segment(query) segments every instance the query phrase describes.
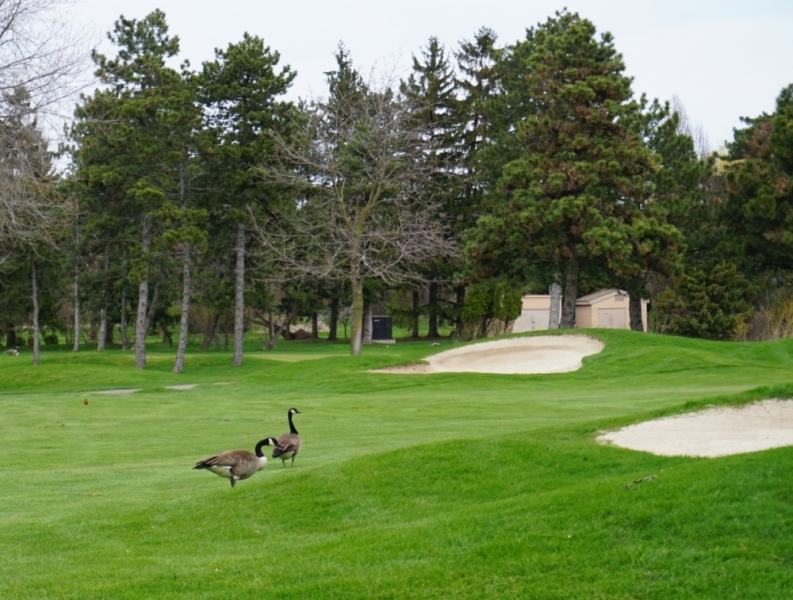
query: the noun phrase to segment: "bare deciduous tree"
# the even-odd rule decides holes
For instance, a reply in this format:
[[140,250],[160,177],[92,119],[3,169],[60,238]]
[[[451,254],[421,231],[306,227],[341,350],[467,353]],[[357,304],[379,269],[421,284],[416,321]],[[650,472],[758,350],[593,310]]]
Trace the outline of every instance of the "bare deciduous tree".
[[50,185],[51,181],[36,176],[37,165],[51,164],[48,144],[35,125],[30,129],[30,123],[48,113],[55,113],[63,100],[70,98],[86,84],[84,76],[89,56],[89,36],[75,32],[64,16],[74,0],[0,0],[0,119],[3,123],[0,142],[0,263],[8,255],[8,247],[40,243],[49,237],[51,229],[42,225],[49,222],[54,211],[59,212],[62,207],[51,194],[32,189],[43,184]]
[[363,286],[366,279],[379,279],[389,285],[421,281],[419,265],[427,260],[453,256],[456,251],[454,243],[446,236],[439,215],[440,209],[431,192],[435,167],[431,159],[431,137],[415,117],[415,107],[393,92],[390,85],[361,84],[356,85],[338,86],[329,101],[312,102],[304,112],[296,142],[278,141],[280,165],[264,170],[266,179],[291,191],[299,199],[277,215],[255,216],[255,230],[263,255],[279,265],[282,272],[332,280],[349,280],[352,290],[351,354],[361,354],[364,305]]
[[710,155],[711,151],[708,137],[701,123],[692,124],[681,99],[677,95],[673,95],[671,103],[671,108],[673,113],[677,113],[679,118],[677,133],[689,136],[693,140],[696,151],[700,159],[704,160]]
[[75,0],[0,0],[0,95],[5,95],[20,87],[26,88],[31,98],[31,109],[39,114],[55,107],[63,100],[69,98],[86,84],[84,77],[89,56],[89,35],[76,32],[65,17]]
[[39,290],[36,260],[45,250],[55,247],[68,222],[69,209],[67,205],[54,189],[55,178],[52,169],[52,156],[47,147],[46,141],[30,108],[30,97],[25,88],[17,88],[12,92],[5,93],[4,98],[9,113],[0,119],[0,266],[10,257],[25,257],[29,260],[32,306],[33,364],[38,365],[40,361],[39,328]]

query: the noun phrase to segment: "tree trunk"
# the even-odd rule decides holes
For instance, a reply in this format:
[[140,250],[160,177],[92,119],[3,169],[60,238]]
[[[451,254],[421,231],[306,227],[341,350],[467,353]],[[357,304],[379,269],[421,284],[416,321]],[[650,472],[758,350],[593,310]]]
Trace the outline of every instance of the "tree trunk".
[[33,313],[32,317],[33,331],[33,365],[40,365],[40,351],[39,328],[39,303],[38,296],[37,275],[35,259],[31,259],[31,279],[32,291]]
[[429,324],[428,339],[436,339],[440,337],[438,330],[438,286],[437,282],[431,282],[429,285],[429,305],[428,310]]
[[331,299],[330,311],[329,328],[328,341],[337,341],[338,320],[339,306],[339,297],[335,297]]
[[[138,303],[136,321],[135,340],[135,368],[142,369],[146,369],[146,336],[148,331],[147,316],[147,307],[149,287],[148,282],[149,267],[147,266],[142,280],[139,285],[138,294]],[[144,256],[147,256],[150,252],[152,240],[152,227],[151,220],[146,214],[143,218],[143,236],[142,243]]]
[[188,332],[191,283],[190,262],[190,244],[185,242],[183,252],[183,286],[182,309],[180,324],[179,338],[175,363],[172,372],[177,374],[182,373],[183,369],[187,342],[189,330]]
[[[108,303],[106,284],[105,285],[105,289],[102,290],[102,305],[100,311],[100,325],[97,346],[97,351],[105,351],[107,341],[108,315],[107,307]],[[106,279],[109,269],[109,248],[105,248],[104,265],[104,276]]]
[[633,290],[630,294],[629,306],[630,324],[630,329],[634,331],[639,331],[644,332],[644,327],[642,319],[641,302],[641,297],[637,291]]
[[420,311],[419,306],[420,301],[419,294],[419,290],[415,289],[412,292],[412,329],[411,338],[418,339],[420,335],[419,328]]
[[239,222],[237,231],[236,254],[236,265],[235,274],[236,278],[235,289],[234,341],[233,366],[242,366],[243,362],[244,309],[245,258],[245,225]]
[[277,340],[279,336],[283,333],[288,326],[292,319],[293,315],[288,312],[284,314],[284,319],[282,323],[268,342],[264,349],[267,350],[271,350],[276,348]]
[[360,355],[362,347],[364,308],[363,295],[363,280],[360,276],[358,270],[354,268],[351,281],[352,293],[351,339],[351,355]]
[[312,315],[312,333],[311,335],[313,340],[319,340],[318,323],[318,315],[315,311]]
[[17,345],[17,338],[15,328],[13,325],[9,325],[6,329],[6,348],[15,348]]
[[291,319],[286,323],[286,327],[281,329],[284,340],[292,340],[294,339],[294,335],[292,331],[291,330]]
[[127,304],[126,289],[122,289],[122,298],[121,307],[120,324],[122,347],[123,351],[129,350],[130,345],[129,342],[127,315]]
[[146,369],[146,337],[148,330],[146,317],[148,297],[148,280],[144,278],[139,285],[138,294],[138,305],[135,330],[135,368],[142,369]]
[[272,310],[268,310],[268,342],[272,340],[275,335],[274,314]]
[[372,327],[373,305],[370,301],[365,304],[364,310],[362,343],[366,345],[372,344]]
[[560,329],[569,329],[574,327],[575,321],[575,306],[578,294],[579,278],[579,267],[577,247],[573,244],[570,249],[570,255],[567,266],[567,271],[564,294],[563,298],[562,313],[560,325]]
[[158,282],[154,288],[154,290],[150,304],[147,312],[146,323],[146,330],[147,334],[151,330],[156,312],[157,306],[159,301],[160,293],[160,287]]
[[204,351],[208,350],[210,346],[214,336],[214,332],[218,322],[220,318],[220,313],[214,313],[212,317],[208,323],[204,334],[204,338],[201,345],[200,350]]
[[99,331],[97,339],[97,351],[104,351],[106,343],[107,335],[107,307],[105,303],[100,310],[100,322]]
[[214,347],[215,351],[220,350],[220,316],[218,316],[218,319],[215,325],[215,329],[214,330],[212,339],[214,343]]
[[79,275],[78,268],[75,266],[74,289],[73,295],[74,309],[74,333],[73,352],[78,352],[80,348],[80,309],[79,286],[78,279]]
[[78,352],[80,345],[80,308],[79,285],[79,259],[80,237],[80,228],[79,211],[75,221],[76,229],[76,255],[74,277],[74,290],[73,294],[74,314],[74,331],[73,352]]
[[162,341],[163,345],[167,344],[170,348],[172,345],[172,335],[167,325],[164,321],[160,321],[160,325],[162,328],[162,334],[163,338]]
[[462,312],[465,304],[466,286],[462,285],[458,285],[455,290],[456,294],[456,306],[455,329],[455,335],[459,338],[461,338],[464,332],[464,324],[462,318]]
[[560,302],[562,294],[562,286],[556,281],[549,286],[550,300],[549,324],[548,329],[553,330],[559,329],[560,321]]
[[108,324],[106,328],[105,337],[105,347],[112,347],[114,343],[114,324],[109,321],[109,316],[106,315],[106,319],[108,319]]

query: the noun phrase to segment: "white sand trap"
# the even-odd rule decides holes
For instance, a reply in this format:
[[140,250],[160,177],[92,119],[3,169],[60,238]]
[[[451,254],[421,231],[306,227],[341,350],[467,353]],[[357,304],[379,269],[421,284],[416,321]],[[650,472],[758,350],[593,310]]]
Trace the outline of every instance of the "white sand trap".
[[739,408],[714,408],[694,413],[644,422],[598,436],[597,441],[664,456],[715,457],[752,452],[793,445],[793,400],[770,399]]
[[411,365],[373,371],[383,373],[419,373],[466,372],[505,374],[540,374],[570,372],[581,368],[583,357],[599,353],[605,345],[600,341],[583,335],[561,335],[557,336],[522,337],[473,344],[440,353],[426,359],[428,364]]
[[195,388],[199,384],[180,384],[182,385],[165,386],[165,389],[176,390],[189,390]]
[[142,390],[139,388],[137,389],[123,389],[107,390],[88,392],[87,393],[95,394],[110,395],[128,395]]

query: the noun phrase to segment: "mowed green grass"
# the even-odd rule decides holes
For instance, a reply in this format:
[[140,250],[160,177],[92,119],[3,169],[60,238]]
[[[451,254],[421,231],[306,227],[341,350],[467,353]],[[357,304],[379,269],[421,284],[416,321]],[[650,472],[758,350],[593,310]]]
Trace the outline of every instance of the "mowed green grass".
[[[793,396],[793,340],[745,344],[708,342],[617,331],[593,331],[607,346],[575,373],[535,376],[463,374],[401,375],[368,373],[369,369],[416,361],[451,344],[432,347],[425,341],[364,348],[364,356],[350,357],[346,344],[294,342],[267,353],[251,342],[242,368],[232,368],[228,352],[190,353],[184,375],[172,375],[173,350],[153,347],[146,372],[134,370],[131,353],[47,351],[39,367],[30,366],[30,355],[0,358],[0,557],[0,599],[262,598],[499,598],[578,599],[793,598],[793,447],[718,459],[666,458],[595,444],[597,431],[710,404],[741,403],[760,398]],[[225,449],[252,448],[258,439],[287,431],[286,410],[293,405],[303,412],[294,419],[305,444],[292,469],[275,462],[232,490],[225,478],[190,469],[197,459]],[[126,397],[91,392],[121,388],[142,389]],[[165,389],[177,384],[199,384],[186,392]],[[652,475],[657,478],[626,488],[624,484]]]

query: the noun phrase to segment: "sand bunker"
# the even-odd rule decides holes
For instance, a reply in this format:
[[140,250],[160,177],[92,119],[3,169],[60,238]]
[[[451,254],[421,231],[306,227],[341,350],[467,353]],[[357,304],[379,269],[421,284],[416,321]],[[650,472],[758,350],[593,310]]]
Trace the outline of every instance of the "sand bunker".
[[523,337],[473,344],[440,353],[426,359],[427,364],[419,364],[379,370],[373,372],[419,374],[450,372],[468,372],[506,374],[540,374],[569,372],[580,368],[584,357],[600,352],[604,346],[601,341],[582,335],[561,335],[557,336]]
[[195,388],[199,384],[181,384],[179,385],[165,386],[165,389],[174,390],[189,390]]
[[105,390],[99,391],[87,392],[85,393],[108,395],[125,395],[132,394],[142,390],[139,388],[137,389],[123,389]]
[[739,408],[714,408],[695,413],[660,419],[629,426],[618,431],[604,434],[598,437],[597,441],[664,456],[716,457],[751,452],[793,445],[793,400],[770,399]]

